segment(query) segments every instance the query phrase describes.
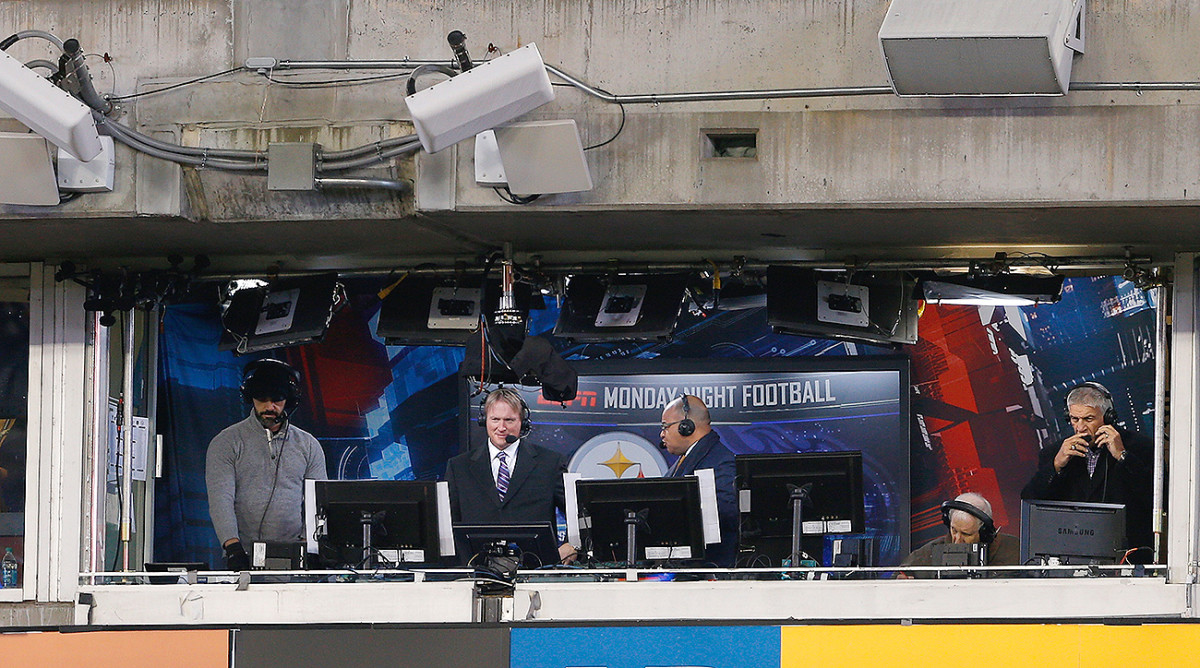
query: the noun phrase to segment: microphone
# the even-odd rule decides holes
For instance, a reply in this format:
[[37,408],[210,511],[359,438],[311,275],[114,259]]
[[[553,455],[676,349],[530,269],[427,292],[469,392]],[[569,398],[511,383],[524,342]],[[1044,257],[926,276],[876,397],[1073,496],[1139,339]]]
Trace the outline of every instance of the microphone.
[[505,443],[510,444],[516,443],[519,439],[519,437],[510,434],[505,436]]
[[447,39],[456,60],[461,71],[465,72],[473,67],[473,64],[465,46],[465,34],[455,29],[448,34]]

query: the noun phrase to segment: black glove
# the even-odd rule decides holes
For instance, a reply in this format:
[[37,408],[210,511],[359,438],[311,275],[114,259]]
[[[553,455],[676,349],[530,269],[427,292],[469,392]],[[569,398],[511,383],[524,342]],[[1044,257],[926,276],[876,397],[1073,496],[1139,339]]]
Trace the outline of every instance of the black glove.
[[250,560],[248,555],[238,540],[229,544],[224,547],[225,555],[226,570],[233,571],[245,571],[250,569]]

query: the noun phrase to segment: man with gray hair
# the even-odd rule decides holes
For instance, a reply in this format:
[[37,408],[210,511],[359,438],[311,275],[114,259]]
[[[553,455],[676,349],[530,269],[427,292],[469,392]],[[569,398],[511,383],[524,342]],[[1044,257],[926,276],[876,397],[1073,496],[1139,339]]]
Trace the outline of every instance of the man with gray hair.
[[[950,544],[961,545],[981,545],[985,550],[981,551],[982,566],[1007,566],[1020,564],[1019,541],[1015,536],[998,533],[992,517],[992,508],[987,499],[978,493],[969,492],[958,495],[954,500],[943,503],[941,507],[942,519],[948,530],[948,534],[937,538],[911,553],[907,556],[900,566],[942,566],[934,556],[941,546]],[[896,577],[911,578],[911,574],[900,572]]]
[[1126,548],[1131,549],[1144,548],[1130,555],[1130,561],[1148,563],[1152,557],[1152,447],[1148,439],[1137,433],[1118,426],[1111,393],[1099,383],[1087,382],[1074,387],[1066,396],[1067,415],[1072,431],[1061,443],[1051,442],[1043,445],[1039,458],[1039,468],[1022,492],[1021,499],[1125,504],[1126,509]]

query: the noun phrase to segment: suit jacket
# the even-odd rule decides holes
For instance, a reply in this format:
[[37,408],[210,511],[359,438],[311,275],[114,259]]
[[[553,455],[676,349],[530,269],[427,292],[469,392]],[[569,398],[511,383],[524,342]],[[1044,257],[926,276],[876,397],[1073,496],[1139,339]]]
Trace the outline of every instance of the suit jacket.
[[670,477],[683,477],[701,469],[714,469],[718,514],[721,533],[721,544],[708,546],[706,550],[707,560],[723,567],[733,567],[736,559],[738,540],[738,513],[735,486],[735,466],[733,453],[721,443],[719,436],[715,431],[711,431],[699,440],[684,458],[680,466],[672,472]]
[[[1039,469],[1022,491],[1020,498],[1030,500],[1074,501],[1122,504],[1126,505],[1126,547],[1151,547],[1153,538],[1151,521],[1153,488],[1152,471],[1153,447],[1149,440],[1135,432],[1118,429],[1126,449],[1125,461],[1116,461],[1105,448],[1100,455],[1094,475],[1088,475],[1085,457],[1075,457],[1059,472],[1055,471],[1053,461],[1061,446],[1061,441],[1045,443],[1039,455]],[[1129,556],[1136,563],[1147,563],[1153,555],[1146,549]]]
[[515,468],[511,473],[508,491],[504,501],[500,500],[491,471],[490,452],[486,445],[456,456],[448,460],[445,479],[449,482],[452,519],[455,523],[485,524],[506,524],[548,521],[557,526],[555,509],[565,509],[565,495],[562,475],[566,470],[566,462],[559,453],[522,440],[519,447]]

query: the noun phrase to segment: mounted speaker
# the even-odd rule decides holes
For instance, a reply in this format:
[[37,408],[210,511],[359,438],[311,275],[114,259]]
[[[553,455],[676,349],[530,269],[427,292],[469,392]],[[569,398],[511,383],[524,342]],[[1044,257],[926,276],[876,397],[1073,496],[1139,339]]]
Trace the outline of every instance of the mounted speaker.
[[1084,50],[1084,0],[1006,0],[1002,2],[964,2],[960,0],[892,0],[878,34],[889,79],[897,96],[999,96],[1064,95],[1069,88],[1073,57]]

